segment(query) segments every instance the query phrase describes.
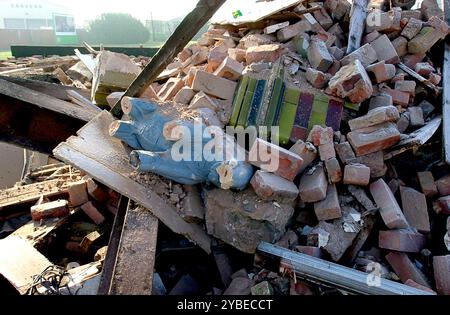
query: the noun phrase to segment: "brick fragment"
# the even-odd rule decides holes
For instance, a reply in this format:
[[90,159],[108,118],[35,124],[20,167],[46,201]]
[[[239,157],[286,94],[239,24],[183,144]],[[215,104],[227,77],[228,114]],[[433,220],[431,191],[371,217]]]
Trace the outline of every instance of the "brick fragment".
[[329,182],[332,183],[337,183],[341,181],[342,179],[343,173],[340,165],[337,159],[335,157],[325,161],[325,166],[327,173]]
[[85,236],[82,240],[80,244],[80,248],[83,253],[88,253],[92,247],[95,242],[101,237],[100,233],[96,231],[93,231]]
[[66,216],[69,214],[68,201],[66,200],[59,200],[55,201],[49,202],[39,204],[31,207],[31,215],[33,221],[38,221],[47,219],[52,218],[58,218]]
[[296,154],[302,158],[303,159],[303,163],[299,171],[300,174],[302,172],[316,159],[317,155],[317,150],[312,143],[308,142],[304,142],[301,140],[299,140],[288,150]]
[[347,136],[348,140],[352,146],[357,156],[365,155],[389,148],[399,142],[400,138],[400,134],[396,127],[396,125],[390,122],[388,122],[377,125],[352,131]]
[[310,132],[308,136],[307,141],[310,142],[316,146],[319,146],[324,144],[333,143],[334,133],[333,129],[330,127],[323,127],[319,125],[314,125]]
[[347,185],[356,185],[365,186],[369,184],[370,180],[370,168],[362,164],[347,164],[344,169],[344,176],[343,183]]
[[84,180],[71,184],[68,190],[69,196],[69,206],[72,207],[76,207],[81,205],[87,202],[88,200],[88,196],[86,188],[86,183]]
[[302,246],[298,245],[300,246],[295,246],[294,250],[303,254],[311,256],[318,258],[322,258],[323,256],[323,252],[321,248],[313,246]]
[[336,155],[333,143],[328,143],[320,145],[319,144],[318,152],[319,150],[319,155],[321,160],[324,161],[328,160],[332,158],[335,158]]
[[265,171],[271,172],[292,182],[297,175],[303,163],[303,161],[301,157],[294,153],[278,146],[258,138],[252,146],[249,152],[249,162]]
[[244,66],[240,63],[233,59],[229,57],[226,57],[222,63],[219,66],[214,73],[214,75],[227,79],[235,81],[239,79],[242,75],[243,69],[244,71]]
[[376,52],[379,61],[383,60],[387,63],[396,64],[400,62],[400,60],[394,47],[389,39],[386,34],[384,34],[375,40],[370,44],[372,47]]
[[408,46],[408,52],[412,54],[418,54],[425,53],[429,50],[441,39],[445,37],[448,33],[448,29],[446,30],[438,29],[434,27],[426,26],[421,29],[418,35],[416,35],[413,39],[409,41]]
[[271,25],[270,25],[264,28],[264,34],[271,34],[275,33],[280,30],[288,26],[289,26],[289,21],[284,22],[279,23]]
[[444,295],[450,295],[450,254],[445,256],[434,256],[433,261],[434,276],[436,284],[436,289],[439,294]]
[[314,39],[310,41],[310,43],[307,52],[308,61],[314,69],[324,72],[328,70],[333,63],[333,59],[328,50],[325,43],[321,40]]
[[450,215],[450,196],[445,196],[438,199],[433,206],[434,209],[436,213],[441,213],[446,215]]
[[330,220],[339,218],[342,216],[341,209],[339,202],[337,190],[335,185],[328,185],[326,198],[324,200],[314,203],[314,209],[316,216],[318,220]]
[[299,191],[294,183],[276,175],[275,174],[258,170],[253,177],[250,182],[251,185],[259,197],[265,200],[274,200],[288,203],[294,201],[298,195]]
[[378,206],[380,210],[379,210],[383,220],[386,226],[391,229],[396,229],[406,228],[409,226],[404,215],[399,206],[388,185],[384,181],[383,179],[379,179],[370,185],[370,191],[372,195],[374,200]]
[[186,86],[182,88],[181,88],[175,96],[173,100],[177,103],[184,104],[186,105],[190,103],[195,94],[195,91],[191,88]]
[[346,56],[340,60],[341,64],[344,66],[352,63],[356,60],[359,60],[364,67],[366,67],[372,64],[378,60],[377,54],[373,47],[369,44],[365,44],[356,50]]
[[248,64],[259,62],[274,62],[279,59],[283,52],[282,46],[277,44],[270,44],[268,45],[264,45],[251,47],[247,49],[246,54],[246,60]]
[[413,106],[415,107],[409,107],[408,110],[410,118],[410,125],[413,127],[420,127],[424,125],[425,123],[422,108],[418,106]]
[[430,233],[430,222],[428,214],[428,210],[425,195],[413,189],[408,187],[400,186],[400,192],[402,204],[403,212],[408,223],[422,233]]
[[410,124],[410,117],[409,112],[405,112],[400,115],[400,119],[397,122],[397,129],[398,129],[400,133],[404,133],[406,131]]
[[307,32],[311,30],[311,25],[307,20],[302,20],[292,25],[286,27],[282,29],[277,32],[277,37],[278,41],[283,42],[285,42],[289,40],[302,33],[303,33]]
[[401,35],[405,37],[409,40],[413,39],[420,31],[422,27],[422,21],[418,19],[412,18],[411,17],[408,21],[407,25],[404,27],[401,33]]
[[331,75],[312,68],[308,68],[305,74],[305,76],[307,80],[310,84],[316,88],[321,89],[325,87],[331,78]]
[[233,59],[240,63],[244,62],[246,61],[245,57],[246,53],[246,50],[245,49],[235,48],[229,48],[227,54],[228,52],[228,56]]
[[365,115],[349,121],[348,123],[351,130],[355,130],[369,127],[380,124],[386,122],[396,122],[399,118],[399,113],[396,107],[392,106],[382,106],[384,107],[379,107],[371,110]]
[[426,54],[425,53],[422,53],[418,54],[409,54],[403,57],[403,63],[410,68],[413,69],[415,68],[416,64],[420,62],[425,58]]
[[367,73],[359,60],[355,60],[354,62],[342,67],[330,80],[326,92],[335,96],[343,98],[348,97],[352,103],[359,103],[371,97],[373,90],[372,84]]
[[401,17],[401,13],[397,10],[393,10],[386,12],[384,12],[379,9],[376,9],[369,12],[366,19],[366,32],[370,32],[375,31],[383,32],[400,31],[401,29],[400,25]]
[[383,151],[378,151],[376,152],[359,156],[354,159],[348,161],[350,162],[347,163],[356,163],[363,164],[370,168],[371,176],[373,178],[377,178],[381,177],[385,175],[387,171],[387,167],[384,161],[384,156]]
[[413,280],[412,279],[408,279],[404,284],[415,288],[421,290],[426,291],[434,295],[438,294],[437,293],[431,289],[427,287],[421,285],[417,283]]
[[202,91],[210,95],[217,97],[221,99],[230,100],[233,98],[237,83],[230,80],[225,79],[203,71],[197,71],[194,78],[193,82],[192,87],[195,91]]
[[392,40],[392,45],[394,48],[398,56],[398,57],[402,57],[406,55],[408,52],[408,40],[402,36],[400,36]]
[[299,193],[300,197],[303,202],[315,202],[320,201],[326,198],[327,191],[328,185],[323,166],[319,165],[315,167],[304,173],[300,181],[299,188]]
[[92,202],[87,202],[81,206],[81,208],[84,212],[94,223],[98,225],[102,224],[105,220],[105,218],[97,209],[93,204]]
[[180,214],[185,221],[191,223],[200,223],[204,221],[205,215],[205,208],[201,199],[199,190],[198,190],[197,186],[185,185],[182,187],[186,194],[182,201],[182,206]]
[[337,144],[335,147],[337,153],[339,158],[343,164],[346,164],[351,160],[355,158],[355,155],[351,146],[349,142],[342,142],[344,143]]
[[400,279],[404,284],[408,280],[412,280],[417,283],[428,288],[431,287],[430,286],[425,276],[415,265],[410,259],[407,254],[398,252],[390,252],[386,257],[386,259]]
[[375,96],[370,99],[369,106],[369,111],[378,107],[389,106],[393,105],[393,101],[391,96],[388,94],[382,93],[379,95]]
[[184,85],[184,81],[182,79],[176,78],[170,78],[164,85],[161,90],[157,93],[158,98],[165,102],[173,99],[173,98]]
[[397,230],[379,231],[379,247],[381,248],[388,249],[401,252],[414,253],[418,253],[425,247],[426,243],[426,237],[425,235],[408,230],[404,229]]
[[450,175],[447,175],[440,178],[440,179],[435,182],[438,190],[441,196],[445,196],[450,195]]
[[427,171],[423,172],[418,172],[417,174],[420,186],[422,191],[425,195],[427,197],[432,197],[438,194],[438,190],[433,176],[431,172]]
[[378,62],[367,67],[366,70],[369,75],[376,83],[380,83],[391,79],[395,74],[395,65],[393,71],[392,71],[391,67],[394,65],[387,65],[383,59],[382,61]]
[[191,101],[189,107],[191,109],[208,108],[215,112],[218,111],[218,106],[217,102],[202,91],[201,91],[195,95],[194,96]]
[[103,202],[108,199],[108,195],[106,191],[96,183],[93,179],[89,178],[86,181],[87,191],[89,195],[90,196],[95,200],[101,202]]

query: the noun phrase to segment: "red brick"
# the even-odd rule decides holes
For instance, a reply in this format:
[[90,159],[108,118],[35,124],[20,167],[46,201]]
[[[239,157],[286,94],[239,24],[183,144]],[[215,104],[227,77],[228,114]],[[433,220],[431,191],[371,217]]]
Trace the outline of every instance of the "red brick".
[[297,197],[299,192],[297,186],[292,182],[285,179],[274,174],[258,170],[253,177],[250,182],[251,185],[259,197],[265,200],[276,200],[280,202],[284,202],[288,203],[294,201]]
[[436,185],[439,192],[441,196],[445,196],[450,195],[450,175],[447,175],[443,177],[436,181]]
[[233,48],[229,48],[228,51],[228,56],[240,63],[245,62],[246,58],[245,60],[246,51],[245,49]]
[[409,258],[407,254],[403,253],[395,252],[390,252],[386,257],[386,259],[400,279],[404,284],[408,280],[412,280],[417,283],[421,285],[429,288],[430,286],[425,276],[414,264]]
[[336,155],[333,143],[327,143],[319,146],[319,155],[321,160],[324,161],[328,160],[332,158],[336,157]]
[[403,211],[408,223],[415,228],[420,232],[425,233],[430,233],[430,223],[428,213],[427,204],[426,200],[425,195],[411,188],[401,186],[400,189]]
[[93,179],[89,178],[88,178],[86,182],[88,194],[94,199],[100,202],[104,202],[107,198],[108,200],[108,195],[106,191],[96,183]]
[[329,182],[332,183],[337,183],[341,181],[342,179],[343,173],[340,165],[337,159],[338,158],[332,158],[326,161],[325,160],[325,165],[328,177]]
[[409,93],[411,97],[415,95],[416,82],[411,80],[401,80],[403,81],[399,81],[395,82],[395,90],[397,90]]
[[276,24],[270,25],[264,28],[264,34],[271,34],[276,32],[288,26],[289,26],[289,21],[287,21],[285,22],[278,23]]
[[81,205],[87,202],[88,200],[88,196],[86,188],[86,183],[84,180],[71,184],[71,185],[68,190],[69,192],[69,206],[72,207],[76,207]]
[[333,143],[334,133],[333,129],[330,127],[323,127],[319,125],[314,125],[309,134],[308,137],[307,141],[312,143],[317,147],[324,144]]
[[449,196],[445,196],[438,199],[435,204],[434,206],[434,210],[438,213],[447,214],[445,215],[450,215],[450,194]]
[[308,283],[297,279],[295,281],[291,279],[290,282],[290,295],[293,296],[299,295],[303,296],[309,296],[314,294],[310,288]]
[[343,164],[347,164],[349,160],[354,159],[355,157],[355,155],[351,146],[349,142],[342,142],[344,143],[337,144],[335,147],[335,149],[337,153],[339,158]]
[[355,130],[369,127],[380,124],[386,122],[396,122],[399,118],[399,113],[396,107],[392,106],[383,106],[370,110],[366,115],[350,120],[348,123],[351,130]]
[[389,94],[392,98],[394,104],[396,105],[400,105],[404,107],[406,107],[409,103],[410,98],[410,94],[406,92],[400,91],[386,87],[384,87],[380,90],[384,93]]
[[310,84],[316,88],[321,89],[325,87],[329,81],[331,77],[331,75],[312,68],[308,68],[305,74],[305,76],[307,80]]
[[435,256],[433,259],[433,266],[437,292],[442,295],[450,295],[450,255],[445,256]]
[[407,66],[412,69],[414,69],[417,63],[421,62],[425,57],[425,53],[421,53],[423,54],[409,54],[403,57],[403,63]]
[[407,54],[408,50],[407,51],[408,40],[402,36],[400,36],[392,40],[392,44],[398,56],[401,57],[405,56]]
[[379,231],[379,247],[382,248],[402,252],[414,253],[418,253],[425,247],[426,243],[426,236],[419,233],[413,232],[409,230],[400,229],[402,230],[397,230]]
[[308,21],[304,20],[301,20],[301,21],[292,25],[286,27],[282,29],[277,32],[277,37],[278,41],[283,42],[285,42],[289,40],[302,33],[304,33],[311,30],[311,25]]
[[[303,163],[302,158],[296,154],[259,138],[257,138],[249,152],[249,162],[265,171],[271,172],[288,180],[293,181],[297,175]],[[275,162],[275,165],[268,165],[272,162]]]
[[187,105],[188,104],[190,103],[195,94],[195,91],[191,88],[187,86],[181,88],[175,96],[173,100],[174,102]]
[[224,59],[224,60],[219,66],[214,73],[216,75],[220,77],[221,77],[235,81],[239,79],[242,75],[243,69],[244,71],[244,66],[240,63],[233,59],[229,57],[228,57]]
[[410,40],[416,36],[420,31],[422,27],[422,21],[414,18],[410,18],[407,24],[403,30],[402,29],[401,35],[405,37]]
[[371,78],[377,83],[379,83],[392,79],[393,76],[391,72],[386,65],[384,60],[379,62],[378,62],[367,67],[366,70]]
[[352,146],[357,156],[365,155],[386,149],[394,145],[400,141],[400,134],[395,124],[389,122],[378,125],[373,126],[366,128],[360,129],[350,132],[347,136],[348,140]]
[[104,216],[102,215],[92,203],[93,202],[87,202],[81,206],[81,208],[84,212],[85,214],[89,216],[89,217],[94,223],[98,225],[102,224],[105,220]]
[[184,85],[184,83],[182,79],[176,78],[170,78],[165,84],[159,92],[158,94],[158,98],[165,102],[166,101],[172,100],[173,98]]
[[279,59],[282,54],[284,49],[280,45],[276,44],[272,44],[268,45],[264,45],[251,47],[247,49],[246,54],[246,60],[248,64],[259,62],[274,62]]
[[386,34],[385,34],[374,40],[371,44],[372,48],[375,50],[379,61],[383,60],[387,63],[396,64],[400,62],[400,60],[394,47],[389,39]]
[[422,190],[426,197],[431,197],[436,196],[438,192],[437,187],[435,183],[434,178],[431,172],[427,171],[425,172],[418,172],[417,174],[420,186]]
[[299,171],[300,174],[302,172],[316,159],[317,155],[317,150],[312,143],[308,142],[304,142],[301,140],[299,140],[288,150],[298,155],[303,159],[303,163]]
[[230,80],[225,79],[203,71],[197,71],[195,75],[192,87],[195,91],[202,91],[208,94],[221,99],[229,100],[233,99],[234,94],[237,84],[237,83]]
[[321,248],[312,246],[295,246],[295,251],[299,252],[306,255],[312,256],[318,258],[322,258],[323,256],[323,252]]
[[380,213],[384,222],[387,227],[391,229],[402,228],[406,228],[409,226],[404,215],[399,206],[395,198],[390,189],[383,179],[380,179],[370,185],[370,191],[375,201],[379,208]]
[[333,63],[333,59],[328,50],[324,41],[316,39],[311,40],[308,48],[307,53],[308,60],[312,68],[313,68],[319,71],[326,72],[330,67]]
[[318,165],[304,173],[300,181],[299,187],[299,191],[300,197],[303,202],[315,202],[320,201],[326,198],[328,185],[324,170],[322,166]]
[[347,185],[356,185],[365,186],[369,184],[370,180],[370,168],[362,164],[349,164],[345,166],[344,171],[344,176],[343,183]]
[[[355,60],[355,61],[343,67],[330,79],[326,93],[339,97],[344,98],[348,97],[352,103],[360,103],[371,97],[373,90],[372,84],[368,75],[363,66],[359,60]],[[349,84],[350,81],[354,84]]]
[[51,201],[53,202],[42,203],[31,207],[31,216],[34,221],[38,221],[51,218],[57,218],[66,216],[69,214],[68,201],[64,200]]
[[327,194],[325,199],[321,201],[314,203],[314,209],[316,216],[318,220],[329,220],[336,219],[342,217],[341,207],[340,207],[337,190],[335,185],[328,185]]

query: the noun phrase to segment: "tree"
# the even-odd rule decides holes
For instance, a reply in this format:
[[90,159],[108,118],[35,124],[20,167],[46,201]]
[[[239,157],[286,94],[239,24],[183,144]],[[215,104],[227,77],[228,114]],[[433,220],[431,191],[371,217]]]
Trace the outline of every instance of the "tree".
[[91,43],[100,44],[142,44],[148,41],[150,35],[148,29],[139,20],[128,14],[118,13],[105,13],[96,19],[90,22],[87,30],[88,32],[88,38]]

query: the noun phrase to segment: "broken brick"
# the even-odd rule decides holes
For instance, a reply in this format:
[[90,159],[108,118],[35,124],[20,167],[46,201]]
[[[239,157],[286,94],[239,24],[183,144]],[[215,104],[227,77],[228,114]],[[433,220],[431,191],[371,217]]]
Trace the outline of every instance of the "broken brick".
[[367,73],[359,60],[355,60],[354,62],[343,67],[330,79],[326,92],[335,96],[343,98],[348,97],[352,103],[359,103],[369,98],[373,92],[372,84]]
[[439,198],[434,205],[434,209],[437,213],[441,213],[446,215],[450,215],[450,196],[445,196],[440,198]]
[[333,129],[330,127],[323,127],[319,125],[314,125],[309,134],[307,140],[316,146],[318,146],[326,144],[333,143],[334,133]]
[[314,203],[314,209],[316,216],[318,220],[330,220],[339,218],[342,216],[340,204],[339,203],[337,190],[335,185],[329,185],[327,190],[326,197],[324,200]]
[[445,175],[447,176],[442,177],[435,182],[438,190],[441,196],[445,196],[450,195],[450,175]]
[[416,228],[419,232],[426,233],[430,233],[430,223],[428,213],[427,204],[426,200],[425,195],[411,188],[401,186],[400,190],[403,212],[407,221],[412,227]]
[[307,20],[302,20],[292,25],[290,25],[282,29],[277,32],[277,39],[281,42],[285,42],[293,38],[301,33],[303,33],[307,32],[311,30],[311,25]]
[[84,212],[95,224],[99,225],[101,224],[105,221],[105,217],[101,214],[93,204],[92,202],[87,202],[81,206],[81,208]]
[[174,95],[173,101],[177,103],[184,104],[186,105],[190,103],[195,94],[195,92],[192,88],[186,86],[182,88],[181,88],[175,96]]
[[259,62],[274,62],[279,59],[283,51],[283,47],[277,44],[270,44],[268,45],[264,45],[251,47],[247,49],[246,54],[246,60],[248,64]]
[[319,145],[318,151],[319,151],[320,160],[325,161],[335,157],[336,155],[333,143],[327,143],[325,144]]
[[356,185],[365,186],[369,184],[370,180],[370,168],[362,164],[347,164],[344,169],[344,176],[343,183],[349,185]]
[[387,227],[391,229],[396,229],[406,228],[409,226],[404,215],[399,206],[388,185],[384,181],[383,179],[379,179],[370,185],[370,191],[372,195],[374,200],[378,206],[380,210],[379,211],[384,222]]
[[297,175],[303,163],[302,158],[296,154],[259,138],[257,138],[249,152],[249,162],[265,171],[271,172],[288,180],[293,181]]
[[59,200],[55,201],[49,202],[39,204],[31,207],[31,215],[33,221],[38,221],[47,219],[52,218],[58,218],[66,216],[69,214],[68,201],[66,200]]
[[438,41],[446,36],[448,32],[446,33],[433,27],[426,26],[421,29],[418,35],[416,35],[413,39],[409,41],[408,46],[408,52],[411,54],[418,54],[425,53],[430,50],[433,45]]
[[415,107],[408,107],[409,117],[410,125],[413,127],[420,127],[424,125],[425,123],[422,110],[421,107],[417,106],[413,106]]
[[366,67],[372,64],[378,60],[377,54],[373,47],[369,44],[365,44],[356,50],[346,56],[340,60],[342,66],[347,66],[345,65],[351,64],[355,62],[355,60],[359,60],[364,67]]
[[410,40],[414,38],[420,31],[422,27],[422,21],[414,18],[410,18],[408,21],[407,25],[404,27],[401,33],[401,35],[405,37]]
[[386,34],[384,34],[375,40],[370,44],[372,47],[376,52],[379,61],[383,60],[387,63],[396,64],[400,62],[399,57],[394,47],[389,39]]
[[405,107],[409,104],[410,96],[410,94],[406,92],[400,91],[394,89],[388,88],[390,87],[384,86],[381,91],[391,96],[392,100],[395,105],[399,105]]
[[215,113],[218,109],[218,105],[212,98],[207,95],[202,91],[201,91],[195,95],[194,96],[191,101],[189,107],[191,109],[208,108],[214,111]]
[[422,191],[425,195],[427,197],[432,197],[438,194],[438,190],[433,176],[431,172],[427,171],[423,172],[418,172],[417,174],[419,183]]
[[333,59],[328,50],[324,41],[314,39],[310,41],[310,43],[307,52],[308,61],[314,69],[324,72],[328,70],[333,63]]
[[258,196],[265,200],[276,200],[282,202],[291,202],[295,200],[299,192],[297,187],[294,183],[283,178],[268,172],[258,170],[255,174],[251,180],[250,183],[253,188]]
[[402,229],[397,230],[379,231],[379,247],[381,248],[388,249],[401,252],[414,253],[418,253],[425,247],[426,241],[426,237],[425,235],[408,230]]
[[335,147],[338,156],[343,164],[347,164],[349,160],[354,159],[355,157],[355,155],[351,146],[349,142],[342,142],[344,143],[337,144]]
[[86,182],[87,190],[88,194],[95,200],[101,202],[103,202],[108,199],[108,196],[105,190],[96,183],[93,179],[89,178],[88,178]]
[[371,110],[365,115],[349,121],[348,123],[351,130],[355,130],[369,127],[380,124],[386,122],[396,122],[399,118],[399,113],[396,107],[392,106],[385,106],[383,107],[379,107]]
[[336,158],[332,158],[330,159],[325,161],[325,166],[327,173],[329,182],[332,183],[337,183],[341,181],[343,175],[341,167],[337,159]]
[[303,202],[315,202],[320,201],[326,198],[328,185],[323,166],[318,165],[304,173],[301,178],[299,186],[299,193],[300,197]]
[[375,96],[370,99],[369,106],[369,111],[374,109],[378,107],[389,106],[393,105],[392,97],[388,94],[382,93],[379,95]]
[[197,71],[194,78],[193,82],[192,87],[195,91],[202,91],[210,95],[217,97],[221,99],[230,100],[233,98],[237,83],[230,80],[225,79],[203,71]]
[[434,276],[436,284],[436,289],[439,294],[446,295],[450,295],[450,254],[445,256],[433,256],[433,262]]
[[69,206],[72,207],[76,207],[81,205],[87,202],[88,200],[88,196],[86,188],[86,183],[84,180],[71,184],[68,190],[69,194]]
[[158,98],[165,102],[166,101],[172,100],[173,98],[184,85],[184,83],[182,79],[176,78],[170,78],[165,84],[162,88],[157,94]]
[[323,256],[323,252],[321,248],[312,246],[302,246],[298,245],[300,246],[295,246],[295,251],[296,251],[303,254],[318,258],[322,258]]
[[366,70],[370,77],[373,78],[376,83],[379,83],[392,79],[395,74],[395,66],[394,66],[390,64],[385,64],[384,60],[377,63],[371,65],[366,68]]
[[398,56],[398,57],[402,57],[406,55],[408,52],[408,40],[405,38],[401,36],[400,36],[396,38],[391,42]]
[[400,141],[400,134],[396,127],[396,125],[390,122],[388,122],[377,125],[352,131],[347,135],[348,140],[352,146],[357,156],[365,155],[379,151],[390,147],[394,145]]
[[264,28],[264,34],[270,34],[275,33],[280,30],[288,26],[289,26],[289,21],[284,22],[279,23],[271,25],[270,25]]
[[216,75],[223,78],[235,81],[239,79],[242,75],[243,69],[244,71],[244,66],[240,63],[233,59],[229,57],[228,57],[224,59],[224,60],[218,67],[214,73],[214,75]]
[[296,154],[302,158],[303,159],[303,163],[300,169],[299,168],[299,173],[303,172],[316,158],[317,156],[317,150],[312,143],[308,142],[304,142],[301,140],[299,140],[288,150]]
[[306,79],[310,84],[316,88],[321,89],[325,87],[329,81],[331,77],[331,75],[312,68],[308,68],[305,74]]
[[407,254],[398,252],[390,252],[386,257],[386,259],[400,279],[404,283],[410,279],[419,284],[426,287],[430,286],[425,276],[415,265],[410,259]]

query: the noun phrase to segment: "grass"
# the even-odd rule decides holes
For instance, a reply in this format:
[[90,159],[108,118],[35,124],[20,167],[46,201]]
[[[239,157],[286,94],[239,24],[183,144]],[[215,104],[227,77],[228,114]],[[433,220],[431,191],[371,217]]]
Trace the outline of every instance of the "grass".
[[0,60],[6,60],[7,58],[12,56],[10,51],[0,51]]

